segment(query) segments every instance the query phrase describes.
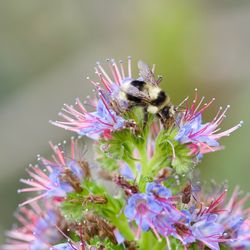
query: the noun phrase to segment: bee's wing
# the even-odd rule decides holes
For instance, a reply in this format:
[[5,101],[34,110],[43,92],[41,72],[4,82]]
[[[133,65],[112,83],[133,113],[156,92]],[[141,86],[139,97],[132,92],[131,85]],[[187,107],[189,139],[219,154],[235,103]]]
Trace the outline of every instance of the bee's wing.
[[139,74],[143,79],[145,82],[150,83],[155,86],[159,85],[158,84],[156,79],[155,78],[154,74],[147,64],[144,62],[140,60],[141,61],[138,61]]
[[122,88],[122,86],[121,86],[121,90],[125,93],[130,95],[141,99],[142,101],[143,102],[149,104],[150,102],[151,101],[149,96],[145,93],[139,90],[137,90],[139,89],[131,85],[125,89]]

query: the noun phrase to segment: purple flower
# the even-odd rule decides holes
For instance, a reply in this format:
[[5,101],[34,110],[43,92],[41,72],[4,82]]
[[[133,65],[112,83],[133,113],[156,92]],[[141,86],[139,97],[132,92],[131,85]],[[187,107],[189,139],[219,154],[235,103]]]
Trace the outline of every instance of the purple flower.
[[126,125],[124,119],[116,114],[112,109],[108,103],[104,98],[98,99],[97,105],[93,104],[93,108],[97,110],[94,112],[89,112],[85,109],[83,105],[79,99],[76,100],[76,107],[65,105],[64,112],[69,114],[70,117],[62,113],[58,113],[66,120],[65,122],[61,121],[51,122],[52,124],[75,132],[82,136],[86,136],[92,139],[97,140],[102,136],[106,137],[110,137],[110,132],[121,129]]
[[19,211],[16,215],[17,220],[22,225],[9,231],[6,234],[8,238],[6,243],[2,247],[3,250],[24,250],[28,249],[35,250],[45,250],[50,248],[54,244],[61,240],[61,235],[55,228],[59,220],[59,217],[57,212],[49,203],[45,203],[45,207],[41,207],[36,203],[32,203],[30,208],[25,207],[21,207]]
[[127,77],[122,63],[120,60],[120,70],[114,60],[108,60],[112,77],[108,75],[99,62],[97,63],[97,67],[95,68],[95,72],[98,76],[100,81],[98,82],[91,80],[92,85],[93,84],[98,95],[98,101],[90,101],[88,105],[92,106],[95,111],[89,113],[79,99],[76,99],[76,107],[65,104],[60,115],[65,121],[50,122],[54,125],[77,133],[91,138],[92,139],[97,140],[102,137],[110,138],[113,131],[119,130],[131,124],[119,115],[128,108],[128,101],[121,96],[120,87],[128,81],[128,79],[132,80],[131,71],[131,59],[129,56],[128,63]]
[[126,164],[122,164],[120,168],[120,174],[126,179],[130,180],[134,180],[135,178],[135,176],[130,167],[125,163]]
[[[51,146],[55,154],[53,162],[44,158],[40,158],[41,162],[41,167],[35,166],[31,166],[26,170],[32,179],[22,179],[19,181],[31,187],[19,189],[18,192],[39,192],[39,194],[33,198],[31,198],[19,205],[22,206],[29,203],[46,197],[49,198],[53,198],[60,202],[65,196],[66,198],[67,193],[74,191],[81,191],[81,183],[86,174],[80,164],[80,161],[77,160],[75,156],[77,149],[77,141],[72,138],[71,143],[71,153],[70,158],[66,157],[60,145],[54,146],[51,142]],[[69,174],[70,178],[66,178]]]
[[233,249],[245,249],[250,247],[250,210],[244,208],[245,204],[249,199],[249,195],[245,195],[244,197],[240,198],[239,192],[240,194],[239,188],[235,188],[235,189],[230,199],[225,206],[224,212],[219,215],[218,220],[224,227],[225,229],[223,236],[225,239],[229,239],[225,243]]
[[125,239],[122,235],[118,229],[116,229],[112,232],[114,232],[115,237],[118,244],[119,245],[123,243],[124,243]]
[[147,184],[146,189],[147,194],[155,199],[156,202],[161,206],[163,211],[164,211],[166,216],[169,217],[168,220],[173,222],[179,220],[182,215],[181,211],[180,211],[176,208],[174,204],[176,203],[175,199],[176,198],[172,196],[171,190],[167,188],[160,184],[153,182]]
[[[89,249],[91,248],[86,248],[85,245],[83,249],[83,243],[79,242],[66,242],[68,243],[63,243],[56,245],[55,245],[49,249],[52,250],[78,250]],[[91,250],[95,250],[97,248],[93,248],[92,246]]]
[[235,126],[223,132],[218,133],[220,125],[224,119],[229,106],[223,111],[221,107],[218,112],[212,121],[204,124],[202,122],[202,115],[205,110],[213,103],[214,99],[212,99],[209,103],[205,104],[200,108],[204,99],[203,96],[197,105],[198,100],[197,89],[196,92],[196,96],[190,108],[186,100],[186,110],[179,115],[177,122],[179,129],[178,133],[174,139],[182,144],[187,144],[190,149],[190,154],[195,155],[200,158],[206,153],[213,152],[222,149],[218,141],[221,137],[228,136],[242,125],[242,121]]
[[219,243],[225,241],[221,238],[224,231],[224,227],[220,224],[217,221],[217,216],[215,215],[208,215],[203,218],[204,219],[199,220],[193,224],[190,228],[192,235],[196,240],[200,241],[206,245],[208,247],[213,250],[220,250]]
[[159,239],[160,239],[155,227],[152,222],[154,217],[161,212],[162,208],[155,200],[155,199],[150,196],[149,196],[145,194],[141,193],[139,194],[135,194],[130,197],[124,211],[126,217],[131,221],[135,221],[138,227],[136,238],[140,237],[141,230],[146,231],[150,228],[152,229],[158,238]]
[[186,214],[179,221],[173,224],[173,229],[174,229],[171,233],[172,236],[180,240],[185,248],[189,244],[195,242],[200,241],[209,248],[213,250],[219,250],[219,243],[226,241],[222,237],[224,231],[224,227],[218,221],[218,216],[214,214],[207,214],[201,217],[198,217],[190,213],[186,210],[187,211],[183,211],[183,215]]
[[130,180],[135,180],[135,179],[140,177],[141,173],[141,166],[140,164],[136,164],[135,175],[132,170],[127,163],[124,163],[124,165],[122,161],[120,165],[120,169],[119,171],[120,173],[125,179]]
[[133,195],[128,199],[128,203],[126,207],[124,212],[127,218],[131,221],[135,221],[138,227],[136,237],[139,238],[141,230],[146,231],[151,229],[160,241],[159,233],[166,237],[172,230],[171,225],[181,218],[182,212],[177,209],[174,205],[175,197],[171,196],[171,191],[165,187],[159,184],[153,182],[147,184],[146,189],[146,194],[142,193]]

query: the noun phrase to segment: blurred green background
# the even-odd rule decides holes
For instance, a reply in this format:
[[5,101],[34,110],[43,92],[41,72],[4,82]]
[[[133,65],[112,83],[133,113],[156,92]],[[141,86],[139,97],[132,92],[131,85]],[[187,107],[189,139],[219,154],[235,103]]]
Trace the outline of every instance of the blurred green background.
[[13,222],[12,214],[22,197],[17,195],[16,189],[20,187],[19,179],[25,175],[25,167],[30,163],[35,163],[37,153],[44,155],[50,154],[47,143],[50,139],[56,143],[72,135],[47,123],[49,119],[55,120],[63,103],[73,103],[76,96],[83,98],[91,92],[91,87],[85,79],[88,75],[94,77],[94,65],[96,60],[103,61],[108,57],[124,60],[129,54],[134,58],[134,66],[139,58],[151,64],[156,63],[158,73],[164,76],[164,87],[171,96],[174,102],[178,103],[188,95],[192,97],[195,87],[198,87],[200,95],[204,95],[209,99],[216,96],[216,101],[206,118],[211,118],[219,106],[231,104],[231,110],[222,128],[228,128],[241,120],[245,122],[244,126],[230,137],[223,139],[222,143],[226,146],[226,150],[206,156],[200,166],[203,178],[221,180],[228,179],[231,187],[239,184],[244,191],[249,191],[250,129],[249,121],[250,93],[250,1],[211,0],[191,1],[110,0],[100,1],[96,0],[86,1],[50,0],[37,1],[31,0],[9,0],[0,2],[0,118],[1,124],[0,139],[0,196],[1,200],[0,211],[0,243],[3,239],[3,233]]

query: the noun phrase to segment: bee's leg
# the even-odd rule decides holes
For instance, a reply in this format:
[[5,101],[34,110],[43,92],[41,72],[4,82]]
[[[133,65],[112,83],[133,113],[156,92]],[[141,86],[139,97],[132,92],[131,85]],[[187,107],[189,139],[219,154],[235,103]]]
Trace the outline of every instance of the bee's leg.
[[147,107],[145,107],[143,108],[144,116],[143,128],[145,128],[147,124],[148,120],[148,114]]
[[159,118],[161,123],[164,128],[165,129],[166,129],[165,122],[165,120],[160,112],[158,113],[157,114],[158,119]]

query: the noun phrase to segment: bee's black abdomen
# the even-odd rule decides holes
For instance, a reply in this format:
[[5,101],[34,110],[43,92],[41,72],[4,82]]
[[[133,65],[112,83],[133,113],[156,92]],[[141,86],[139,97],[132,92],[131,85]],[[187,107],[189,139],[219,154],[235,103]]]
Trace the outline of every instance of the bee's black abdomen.
[[146,83],[143,81],[137,80],[133,80],[131,83],[131,85],[135,87],[139,90],[142,91]]
[[151,100],[151,105],[158,106],[159,106],[164,103],[167,98],[167,96],[164,91],[161,90],[158,95],[156,99],[152,101]]
[[128,94],[126,94],[126,96],[128,100],[139,104],[140,102],[141,104],[141,99],[135,96]]

